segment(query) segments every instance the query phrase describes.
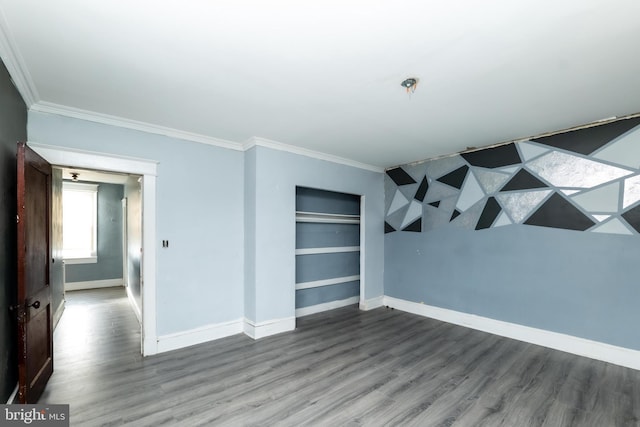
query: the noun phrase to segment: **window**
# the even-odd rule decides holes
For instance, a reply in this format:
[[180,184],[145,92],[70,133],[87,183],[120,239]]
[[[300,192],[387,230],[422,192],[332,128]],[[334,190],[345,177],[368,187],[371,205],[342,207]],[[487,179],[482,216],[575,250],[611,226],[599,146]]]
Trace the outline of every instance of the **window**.
[[98,185],[72,182],[63,182],[63,257],[66,264],[97,263],[97,197]]

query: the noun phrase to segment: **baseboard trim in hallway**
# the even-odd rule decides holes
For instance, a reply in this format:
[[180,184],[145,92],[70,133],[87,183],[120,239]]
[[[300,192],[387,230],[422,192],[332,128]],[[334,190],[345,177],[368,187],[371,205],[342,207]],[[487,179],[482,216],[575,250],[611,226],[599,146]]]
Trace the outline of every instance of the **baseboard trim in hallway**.
[[91,281],[65,282],[64,287],[65,291],[69,291],[86,290],[103,288],[116,287],[123,287],[123,278],[117,278],[115,279],[95,280]]

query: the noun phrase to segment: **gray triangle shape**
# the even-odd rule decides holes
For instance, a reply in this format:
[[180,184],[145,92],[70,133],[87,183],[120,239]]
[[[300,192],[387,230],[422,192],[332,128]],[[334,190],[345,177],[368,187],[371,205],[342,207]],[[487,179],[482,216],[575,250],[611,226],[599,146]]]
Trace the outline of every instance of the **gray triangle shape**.
[[384,180],[385,202],[385,212],[388,212],[398,187],[388,175],[384,174]]
[[514,222],[515,223],[520,223],[532,213],[553,191],[549,189],[544,190],[530,191],[514,193],[503,193],[496,196],[500,204]]
[[436,159],[425,163],[426,167],[427,175],[433,179],[437,179],[457,169],[462,166],[466,165],[465,160],[459,155],[455,155],[453,156]]
[[487,194],[498,192],[506,182],[510,179],[511,175],[497,172],[484,170],[476,168],[473,168],[473,172],[481,186]]
[[476,226],[484,208],[485,202],[483,199],[461,214],[449,223],[453,226],[460,228],[474,230]]
[[402,192],[397,189],[394,193],[390,207],[387,211],[387,215],[390,215],[394,213],[398,210],[407,205],[408,205],[411,199],[406,198]]
[[400,227],[404,219],[409,208],[409,203],[407,205],[401,208],[397,211],[386,217],[385,221],[395,229],[400,231]]
[[420,183],[426,174],[427,166],[428,161],[423,161],[415,164],[405,165],[402,167],[416,182]]
[[438,201],[447,198],[452,197],[456,197],[460,194],[460,190],[436,181],[433,181],[430,185],[429,189],[426,195],[424,202],[427,203]]
[[398,187],[399,191],[401,191],[404,196],[409,200],[413,200],[416,192],[420,184],[419,181],[418,183],[405,185]]
[[433,207],[425,204],[424,209],[422,225],[422,231],[428,231],[438,229],[444,227],[449,223],[449,219],[451,216],[451,212],[447,212],[438,208]]

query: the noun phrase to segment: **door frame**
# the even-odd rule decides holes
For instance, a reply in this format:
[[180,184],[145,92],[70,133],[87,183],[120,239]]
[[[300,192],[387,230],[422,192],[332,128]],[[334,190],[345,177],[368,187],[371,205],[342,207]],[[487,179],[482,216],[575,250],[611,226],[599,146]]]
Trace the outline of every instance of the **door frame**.
[[366,252],[365,254],[366,247],[365,243],[366,229],[365,218],[366,220],[365,209],[365,195],[361,194],[360,197],[360,222],[359,226],[360,254],[359,264],[360,272],[359,270],[360,278],[360,293],[359,308],[363,310],[366,305],[365,293],[366,285],[366,270],[365,266]]
[[158,162],[150,160],[111,155],[104,153],[93,152],[29,142],[30,147],[53,165],[58,166],[84,168],[110,172],[134,174],[142,176],[142,240],[143,254],[141,262],[142,332],[141,347],[141,352],[144,357],[158,353],[156,321],[156,183]]

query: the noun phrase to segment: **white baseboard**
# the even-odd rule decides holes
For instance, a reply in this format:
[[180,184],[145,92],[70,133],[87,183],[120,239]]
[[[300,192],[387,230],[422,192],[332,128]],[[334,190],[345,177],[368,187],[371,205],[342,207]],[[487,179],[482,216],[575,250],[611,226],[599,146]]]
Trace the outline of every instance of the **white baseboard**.
[[55,310],[53,314],[53,329],[55,330],[65,309],[65,299],[63,298],[60,303],[58,307]]
[[65,291],[70,291],[92,289],[102,288],[123,286],[123,278],[117,279],[111,279],[90,281],[74,282],[65,282],[64,287]]
[[380,296],[380,297],[373,298],[366,300],[362,300],[361,299],[359,307],[361,311],[362,310],[366,311],[381,307],[384,305],[384,296]]
[[301,308],[295,310],[296,317],[302,317],[313,314],[330,310],[351,305],[356,304],[360,301],[359,296],[354,296],[346,299],[334,301],[329,302]]
[[135,298],[130,290],[130,287],[126,286],[125,287],[126,291],[129,302],[141,326],[142,324],[142,315],[140,307],[139,307]]
[[480,316],[408,301],[391,297],[384,296],[384,305],[407,312],[482,331],[582,356],[634,369],[640,370],[640,351],[612,345],[564,334],[501,321]]
[[15,400],[19,390],[19,383],[17,383],[14,390],[13,391],[9,397],[6,403],[9,404],[13,404]]
[[260,322],[255,322],[245,318],[244,321],[244,333],[254,339],[258,339],[284,332],[293,331],[295,328],[295,317],[288,317],[290,318],[276,319]]
[[209,325],[181,332],[159,336],[157,340],[157,352],[160,353],[191,346],[241,333],[243,332],[243,318],[237,320]]

